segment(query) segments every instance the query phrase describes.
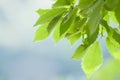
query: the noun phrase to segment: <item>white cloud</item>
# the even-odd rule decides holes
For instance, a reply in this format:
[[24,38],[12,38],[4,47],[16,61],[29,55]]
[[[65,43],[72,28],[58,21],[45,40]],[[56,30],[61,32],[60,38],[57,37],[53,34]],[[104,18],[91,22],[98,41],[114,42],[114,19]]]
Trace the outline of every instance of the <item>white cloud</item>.
[[13,46],[19,46],[27,44],[31,43],[34,36],[34,33],[36,28],[33,28],[33,26],[35,22],[38,18],[38,16],[35,11],[39,8],[49,8],[51,5],[52,1],[50,0],[0,0],[0,3],[1,9],[4,11],[6,18],[7,16],[8,22],[4,22],[4,23],[0,25],[1,26],[0,29],[0,45]]

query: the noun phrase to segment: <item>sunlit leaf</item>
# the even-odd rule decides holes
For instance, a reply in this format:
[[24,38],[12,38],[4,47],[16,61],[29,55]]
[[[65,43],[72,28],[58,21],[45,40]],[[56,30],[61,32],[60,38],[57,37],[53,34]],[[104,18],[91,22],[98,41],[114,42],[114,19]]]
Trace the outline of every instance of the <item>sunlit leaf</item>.
[[112,38],[109,38],[109,36],[106,40],[106,44],[109,51],[114,58],[120,60],[120,44],[117,42]]
[[95,71],[99,68],[102,63],[102,54],[99,42],[97,42],[93,43],[90,47],[89,46],[85,52],[85,54],[83,58],[82,65],[82,67],[88,78],[89,77],[90,77],[94,71]]
[[120,76],[120,69],[119,71],[120,67],[120,61],[118,60],[113,59],[111,60],[112,59],[109,60],[103,64],[105,65],[101,66],[103,67],[101,68],[97,71],[95,72],[94,76],[91,76],[93,77],[89,80],[119,80],[120,78],[119,74]]
[[51,10],[49,9],[39,9],[36,11],[40,16],[48,12],[49,11]]
[[67,9],[64,8],[56,8],[52,9],[48,11],[44,14],[40,16],[40,17],[36,23],[35,26],[37,26],[37,25],[45,23],[52,20],[54,18],[62,13]]
[[76,50],[72,57],[72,58],[76,60],[80,60],[83,56],[85,53],[85,46],[84,45],[80,45]]
[[113,11],[109,12],[109,15],[111,19],[114,23],[118,25],[119,23],[115,15],[115,12],[111,12]]
[[49,31],[48,33],[47,28],[48,24],[49,23],[45,24],[39,27],[37,31],[36,32],[35,36],[34,41],[42,40],[46,39],[49,35]]
[[69,37],[68,38],[68,39],[72,46],[78,39],[79,41],[80,36],[81,38],[81,33],[79,32],[77,32],[73,34]]

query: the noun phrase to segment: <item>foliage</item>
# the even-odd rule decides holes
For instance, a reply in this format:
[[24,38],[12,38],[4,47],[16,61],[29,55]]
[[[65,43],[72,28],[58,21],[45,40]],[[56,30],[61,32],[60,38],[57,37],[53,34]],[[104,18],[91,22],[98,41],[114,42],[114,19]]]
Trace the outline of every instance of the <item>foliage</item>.
[[[67,38],[70,43],[73,44],[77,41],[77,40],[82,39],[82,43],[80,45],[76,50],[72,58],[79,60],[82,59],[82,67],[88,77],[90,77],[93,72],[102,64],[102,52],[100,46],[99,39],[98,41],[99,36],[105,37],[106,39],[106,44],[109,51],[114,58],[120,60],[120,31],[119,27],[120,23],[120,0],[76,0],[56,0],[55,2],[50,9],[40,9],[36,12],[40,15],[40,17],[36,23],[35,26],[40,26],[36,32],[35,38],[34,41],[37,41],[45,39],[51,34],[52,34],[55,41],[58,42],[63,38]],[[112,23],[118,26],[115,27],[110,23]]]
[[108,61],[104,63],[104,64],[99,70],[94,73],[94,76],[91,77],[90,80],[119,80],[120,78],[119,74],[120,76],[120,69],[119,71],[120,65],[120,61],[116,60],[108,60]]

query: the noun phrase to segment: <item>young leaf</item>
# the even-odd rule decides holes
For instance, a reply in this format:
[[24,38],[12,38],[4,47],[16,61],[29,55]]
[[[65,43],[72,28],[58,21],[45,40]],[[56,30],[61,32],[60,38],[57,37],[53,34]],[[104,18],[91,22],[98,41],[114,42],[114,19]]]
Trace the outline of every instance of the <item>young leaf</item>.
[[49,11],[51,10],[49,9],[39,9],[36,11],[40,16],[48,12]]
[[99,42],[96,42],[94,43],[86,49],[85,53],[83,54],[85,54],[83,58],[82,65],[82,67],[88,78],[89,77],[90,77],[94,71],[95,71],[99,68],[102,63],[102,54]]
[[112,38],[109,38],[109,36],[106,40],[106,44],[109,51],[112,56],[116,59],[120,60],[120,44],[117,42]]
[[55,8],[53,9],[52,9],[48,11],[44,14],[42,15],[41,16],[38,20],[34,26],[36,26],[47,22],[52,20],[54,18],[62,13],[67,9],[63,8]]
[[67,16],[66,14],[66,16],[63,20],[60,26],[60,36],[62,36],[70,27],[74,21],[76,16],[77,10],[79,9],[75,8],[71,10]]
[[72,58],[76,60],[80,60],[83,56],[86,48],[85,47],[84,45],[80,45],[76,50],[72,57]]
[[72,46],[78,39],[79,41],[80,36],[81,38],[81,33],[79,31],[75,33],[70,35],[67,39],[68,39]]
[[47,30],[48,23],[45,24],[39,27],[37,31],[36,32],[34,40],[35,41],[46,39],[49,35],[48,31]]

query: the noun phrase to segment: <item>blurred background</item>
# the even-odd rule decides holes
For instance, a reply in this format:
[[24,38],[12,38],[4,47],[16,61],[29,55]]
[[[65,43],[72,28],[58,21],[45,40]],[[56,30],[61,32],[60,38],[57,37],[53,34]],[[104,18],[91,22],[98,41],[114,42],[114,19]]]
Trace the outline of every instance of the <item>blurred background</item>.
[[[56,44],[52,38],[50,37],[46,40],[38,42],[33,42],[34,35],[37,28],[33,27],[34,24],[38,18],[39,17],[35,11],[40,8],[50,8],[53,1],[49,0],[0,0],[0,80],[87,80],[85,75],[81,68],[81,61],[76,61],[72,59],[71,58],[72,55],[77,47],[80,43],[80,41],[78,41],[75,45],[71,46],[68,42],[67,40],[61,40],[60,43]],[[105,46],[105,42],[101,40],[102,48],[103,53],[104,53],[103,57],[105,57],[103,64],[105,63],[105,64],[109,62],[113,62],[113,64],[111,63],[110,65],[115,65],[108,70],[108,71],[104,68],[102,67],[100,68],[104,71],[106,70],[106,73],[104,72],[104,76],[107,75],[108,77],[108,73],[111,68],[114,70],[113,68],[115,68],[116,72],[111,72],[111,76],[112,75],[117,75],[117,77],[115,76],[115,79],[109,78],[111,79],[104,79],[107,80],[119,80],[120,78],[118,74],[120,65],[117,64],[120,62],[117,62],[112,59],[110,59],[112,60],[107,62],[105,61],[112,57],[109,55]],[[97,77],[99,79],[93,78],[95,80],[101,79],[99,80],[105,80],[99,78],[103,75],[101,75]],[[95,73],[100,73],[101,69],[100,71]],[[118,63],[116,64],[114,62]],[[108,63],[107,66],[108,68]]]

